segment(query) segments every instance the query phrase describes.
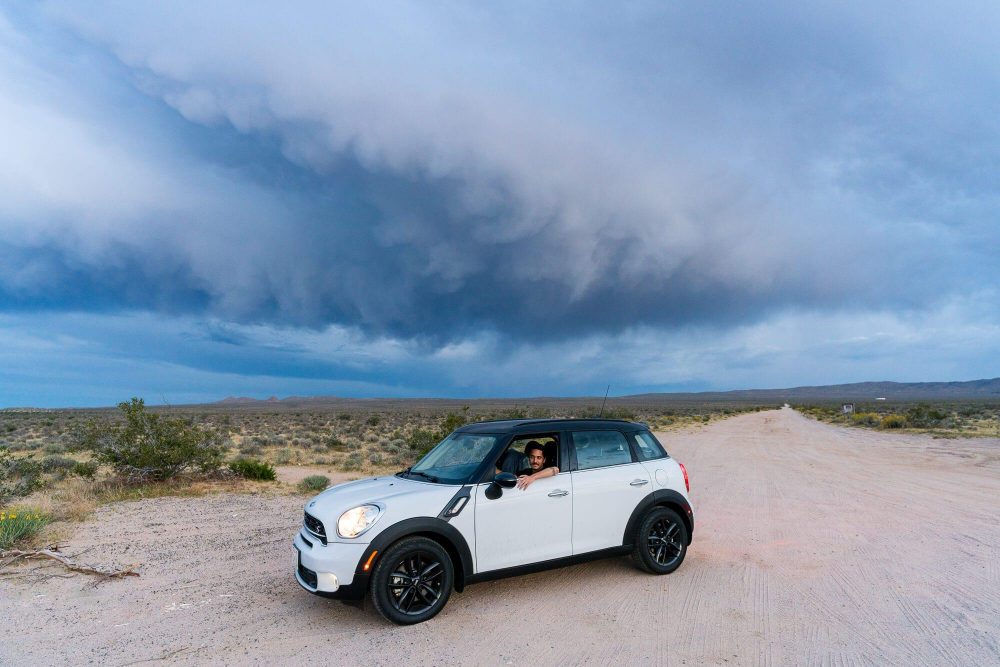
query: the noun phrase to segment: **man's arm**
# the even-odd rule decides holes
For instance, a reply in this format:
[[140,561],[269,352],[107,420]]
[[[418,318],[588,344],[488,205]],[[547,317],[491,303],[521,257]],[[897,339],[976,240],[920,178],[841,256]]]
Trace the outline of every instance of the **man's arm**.
[[555,466],[551,466],[531,475],[521,476],[519,479],[517,486],[521,489],[526,489],[532,483],[538,479],[554,476],[559,473],[559,469]]

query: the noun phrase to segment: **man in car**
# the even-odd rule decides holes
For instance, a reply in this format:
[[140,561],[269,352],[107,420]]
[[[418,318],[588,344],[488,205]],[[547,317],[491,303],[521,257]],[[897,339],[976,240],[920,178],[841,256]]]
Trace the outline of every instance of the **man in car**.
[[558,474],[559,470],[556,466],[546,466],[544,448],[539,442],[532,440],[525,446],[525,453],[528,458],[528,462],[530,467],[520,472],[517,485],[521,489],[526,489],[536,480]]

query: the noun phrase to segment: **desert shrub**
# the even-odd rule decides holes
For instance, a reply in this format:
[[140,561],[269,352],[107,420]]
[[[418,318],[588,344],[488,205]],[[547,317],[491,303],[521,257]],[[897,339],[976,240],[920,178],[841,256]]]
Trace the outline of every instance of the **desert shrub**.
[[274,458],[276,465],[285,465],[291,463],[293,456],[292,450],[285,448],[277,452]]
[[344,441],[337,437],[331,436],[326,442],[326,447],[331,450],[340,451],[347,449],[347,445]]
[[62,456],[48,456],[41,460],[40,465],[42,471],[48,473],[60,471],[66,471],[70,470],[76,465],[77,461],[73,458]]
[[931,427],[938,426],[944,421],[949,418],[949,414],[943,411],[925,404],[919,404],[907,410],[903,418],[911,424],[917,427]]
[[338,414],[336,418],[340,421],[350,421],[352,418],[350,414],[351,413],[343,412]]
[[453,413],[448,413],[441,422],[439,430],[440,432],[440,439],[442,439],[458,428],[468,423],[468,421],[465,416]]
[[98,469],[98,464],[92,461],[85,462],[76,462],[70,471],[71,474],[84,478],[91,479],[94,477]]
[[17,543],[34,535],[52,520],[47,516],[30,510],[20,509],[11,509],[7,510],[0,510],[0,550],[10,549]]
[[273,466],[266,462],[250,459],[237,459],[229,464],[230,470],[237,475],[247,479],[262,481],[272,481],[276,479],[276,475]]
[[118,475],[133,481],[147,480],[160,481],[171,478],[186,471],[214,472],[220,467],[225,450],[224,437],[216,430],[198,426],[185,419],[156,415],[146,411],[143,399],[135,398],[118,404],[125,421],[118,423],[89,420],[73,449],[92,451],[97,462],[110,465]]
[[603,417],[611,419],[620,419],[629,421],[633,421],[637,418],[635,412],[626,408],[607,408],[604,410]]
[[378,465],[382,463],[383,457],[381,453],[376,451],[377,452],[370,452],[368,456],[369,461],[373,464]]
[[863,412],[861,413],[855,413],[851,415],[851,423],[855,425],[864,426],[875,426],[879,424],[880,419],[877,413],[871,412]]
[[906,427],[907,423],[907,420],[905,416],[898,414],[890,414],[881,419],[880,428],[887,429],[897,429]]
[[243,443],[238,449],[241,455],[249,457],[250,456],[258,456],[263,453],[263,449],[261,445],[252,441]]
[[306,477],[298,483],[298,489],[303,492],[317,492],[322,491],[329,486],[330,480],[328,477],[321,475],[312,475]]
[[439,440],[435,434],[429,430],[419,428],[414,430],[407,440],[407,445],[411,450],[426,451],[433,447]]
[[362,441],[371,443],[378,442],[379,438],[378,434],[372,431],[368,431],[362,436]]
[[50,442],[43,446],[42,449],[43,453],[47,454],[54,455],[62,454],[66,452],[66,446],[58,442]]
[[366,424],[370,426],[377,426],[380,422],[380,416],[377,414],[372,414],[366,419]]
[[6,447],[0,445],[0,502],[12,497],[25,496],[42,486],[41,473],[41,466],[31,458],[14,458]]
[[343,467],[347,470],[356,470],[360,468],[362,463],[362,457],[360,451],[356,451],[349,454],[345,459]]

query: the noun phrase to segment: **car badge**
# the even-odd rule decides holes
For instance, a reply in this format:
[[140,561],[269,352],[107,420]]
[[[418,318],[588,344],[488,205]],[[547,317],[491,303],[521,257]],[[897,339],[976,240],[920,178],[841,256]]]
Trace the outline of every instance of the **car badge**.
[[311,501],[308,506],[311,508],[314,507],[315,503],[315,501]]

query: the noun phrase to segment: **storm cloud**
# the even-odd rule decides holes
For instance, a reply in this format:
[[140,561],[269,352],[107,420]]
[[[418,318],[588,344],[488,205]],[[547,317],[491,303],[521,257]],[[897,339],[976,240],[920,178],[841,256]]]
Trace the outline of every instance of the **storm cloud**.
[[863,2],[791,7],[784,3],[632,3],[607,9],[581,3],[474,6],[467,3],[304,3],[281,7],[264,3],[52,3],[12,5],[0,17],[0,308],[8,312],[146,312],[256,326],[357,329],[362,340],[401,340],[430,352],[488,335],[496,350],[647,332],[752,326],[791,313],[930,312],[1000,278],[1000,203],[995,182],[1000,152],[998,9],[991,3],[899,10]]

